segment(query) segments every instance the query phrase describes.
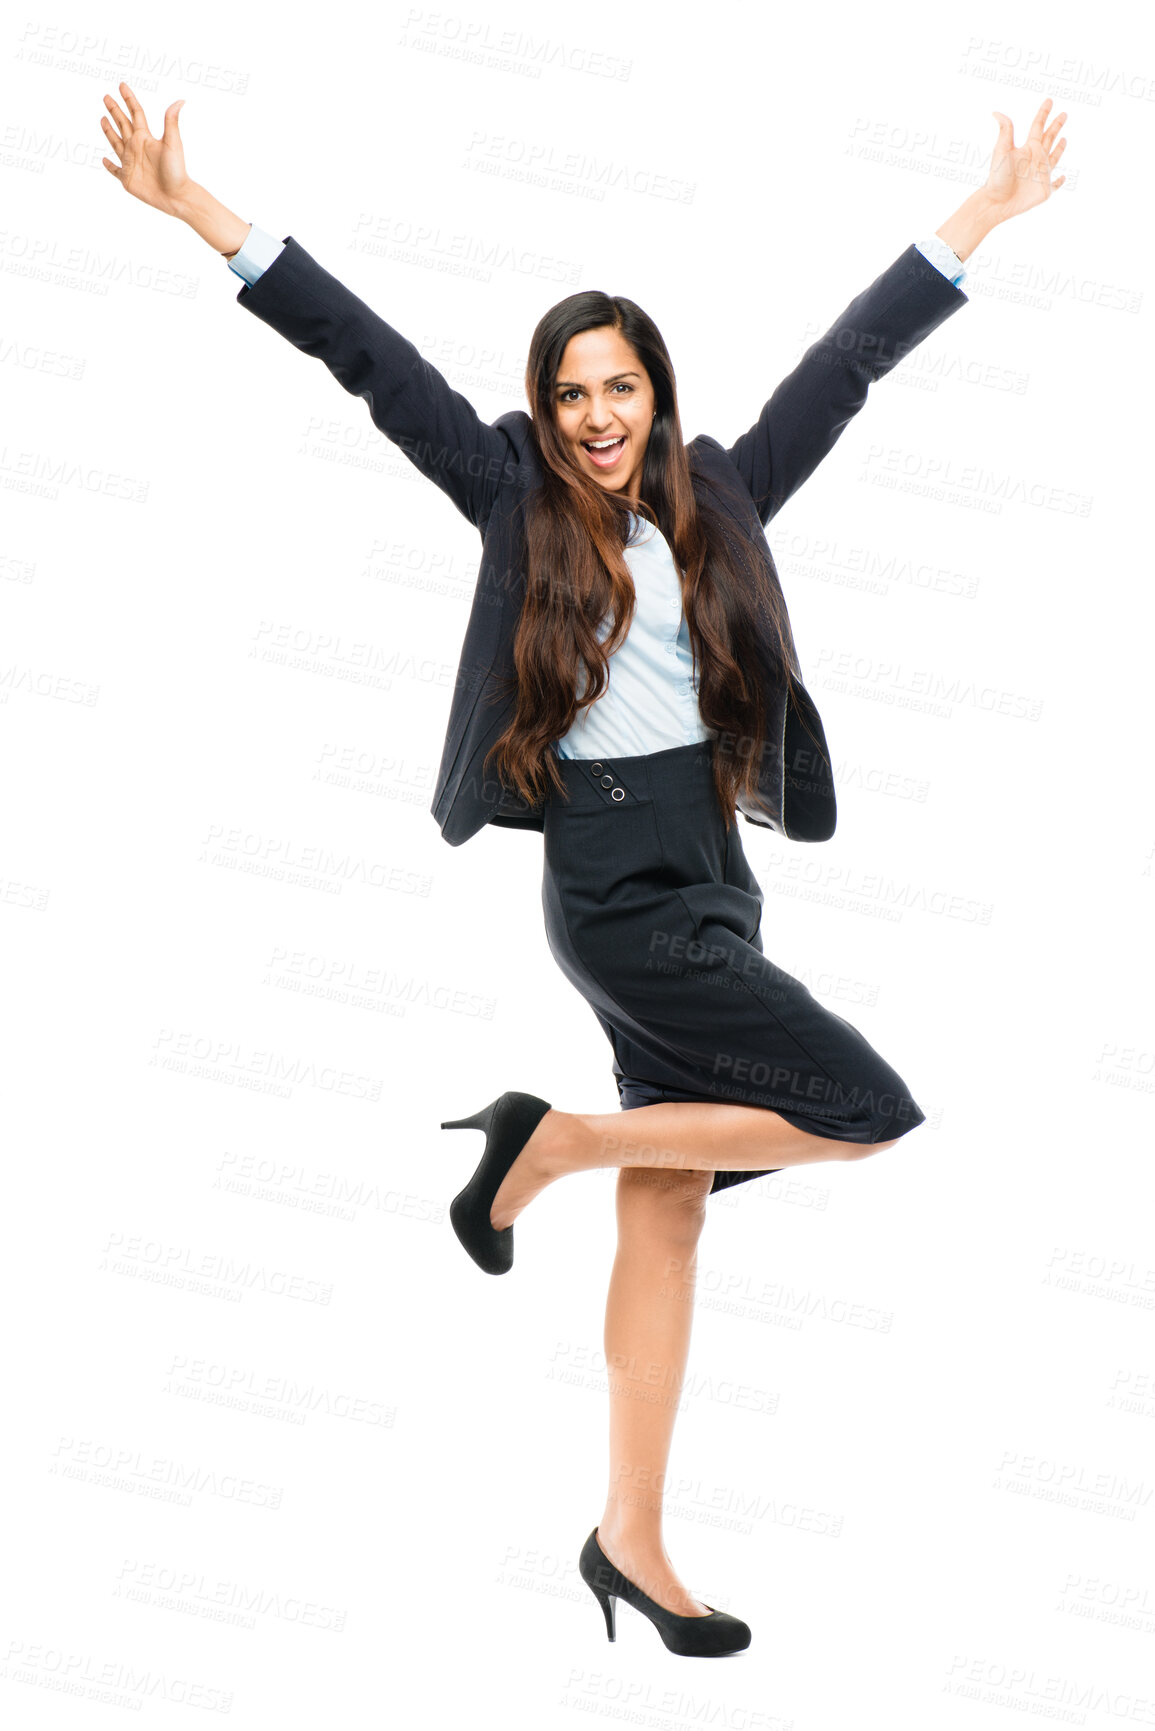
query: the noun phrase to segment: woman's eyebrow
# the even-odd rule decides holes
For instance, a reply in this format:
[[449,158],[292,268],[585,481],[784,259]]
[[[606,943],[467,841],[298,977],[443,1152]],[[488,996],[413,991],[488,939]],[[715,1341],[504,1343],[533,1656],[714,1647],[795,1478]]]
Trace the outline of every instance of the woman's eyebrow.
[[[602,381],[606,384],[628,377],[640,377],[641,375],[635,371],[629,371],[616,374]],[[555,388],[583,388],[579,383],[571,381],[556,380]]]

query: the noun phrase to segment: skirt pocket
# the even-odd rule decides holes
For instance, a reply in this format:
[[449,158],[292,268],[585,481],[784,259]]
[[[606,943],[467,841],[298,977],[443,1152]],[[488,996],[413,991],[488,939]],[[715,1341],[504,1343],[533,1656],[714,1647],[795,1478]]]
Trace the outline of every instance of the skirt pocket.
[[623,899],[627,904],[647,895],[663,871],[663,850],[652,799],[625,801],[614,807],[583,804],[566,808],[551,800],[545,809],[543,839],[544,867],[564,898],[585,910],[599,908],[610,900]]

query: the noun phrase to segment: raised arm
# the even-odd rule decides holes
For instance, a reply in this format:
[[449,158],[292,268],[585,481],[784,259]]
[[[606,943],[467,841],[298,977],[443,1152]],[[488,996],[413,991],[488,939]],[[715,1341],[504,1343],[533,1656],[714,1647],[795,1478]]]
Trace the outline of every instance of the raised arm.
[[[503,482],[512,479],[517,467],[516,449],[499,422],[489,426],[416,347],[320,265],[291,235],[265,264],[239,289],[236,300],[307,355],[320,359],[347,392],[365,400],[374,423],[425,476],[440,487],[472,524],[482,529]],[[232,259],[249,239],[252,227],[187,176],[179,132],[180,101],[166,109],[162,139],[149,134],[142,107],[127,84],[119,85],[129,113],[105,96],[111,118],[101,122],[121,165],[103,162],[133,196],[184,221],[226,258]]]
[[949,250],[962,263],[992,228],[1046,200],[1067,177],[1051,178],[1067,142],[1057,136],[1067,116],[1063,112],[1043,130],[1052,100],[1041,103],[1022,146],[1015,146],[1011,119],[996,111],[999,128],[986,184],[972,193],[928,241],[909,246],[874,282],[854,299],[825,334],[814,343],[765,404],[758,420],[727,452],[752,495],[764,526],[809,477],[865,402],[869,385],[885,374],[968,299],[949,272]]
[[366,401],[372,421],[425,476],[439,486],[476,528],[483,528],[504,482],[512,482],[518,466],[515,446],[499,424],[487,425],[473,407],[409,341],[324,268],[290,235],[281,250],[251,286],[241,286],[236,300],[307,355],[320,359],[347,392]]
[[856,296],[821,338],[817,339],[766,402],[757,421],[726,450],[751,495],[764,527],[810,476],[866,401],[869,385],[892,369],[899,360],[968,300],[966,294],[913,243],[871,285]]

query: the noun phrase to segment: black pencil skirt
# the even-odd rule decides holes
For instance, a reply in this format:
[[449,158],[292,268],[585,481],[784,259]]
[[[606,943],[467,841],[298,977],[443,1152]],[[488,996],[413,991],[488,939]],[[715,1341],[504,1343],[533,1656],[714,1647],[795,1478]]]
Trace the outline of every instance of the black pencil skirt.
[[[713,1101],[763,1107],[816,1136],[862,1144],[897,1138],[926,1120],[905,1084],[851,1023],[822,1006],[805,987],[764,955],[760,928],[764,896],[743,851],[737,817],[728,833],[714,789],[710,740],[644,755],[556,760],[570,798],[551,792],[545,801],[542,899],[548,945],[561,970],[587,1001],[610,1041],[621,1106],[626,1110],[661,1101]],[[710,1193],[775,1170],[716,1171]]]

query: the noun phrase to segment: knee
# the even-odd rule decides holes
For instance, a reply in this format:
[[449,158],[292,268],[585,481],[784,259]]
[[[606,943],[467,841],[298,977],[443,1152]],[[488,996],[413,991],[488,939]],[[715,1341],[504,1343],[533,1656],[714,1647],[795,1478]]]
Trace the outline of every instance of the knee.
[[849,1160],[856,1160],[896,1146],[900,1138],[895,1138],[866,1144],[852,1143],[842,1143],[843,1151],[842,1158]]
[[648,1237],[687,1245],[696,1243],[706,1219],[706,1205],[714,1177],[713,1171],[683,1170],[624,1167],[619,1172],[617,1199],[619,1226],[625,1230],[639,1230]]

